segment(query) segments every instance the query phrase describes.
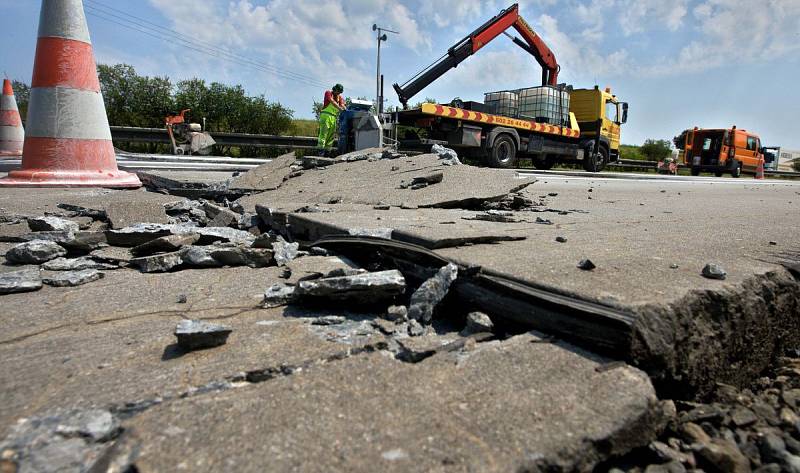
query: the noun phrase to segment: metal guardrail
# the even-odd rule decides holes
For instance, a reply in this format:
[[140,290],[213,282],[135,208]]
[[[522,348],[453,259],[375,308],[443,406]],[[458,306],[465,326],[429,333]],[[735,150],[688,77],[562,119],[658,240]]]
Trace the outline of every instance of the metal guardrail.
[[[621,159],[614,163],[609,163],[609,166],[616,166],[630,168],[653,169],[653,170],[657,169],[658,161],[630,160]],[[800,172],[771,170],[765,170],[764,174],[772,176],[791,177],[800,177]],[[678,167],[682,169],[688,168],[685,164],[679,163]]]
[[[311,137],[232,133],[209,133],[219,146],[248,146],[262,148],[313,149],[317,147],[317,137]],[[162,143],[169,144],[170,142],[166,129],[154,128],[120,127],[112,125],[111,130],[112,140],[119,142]]]

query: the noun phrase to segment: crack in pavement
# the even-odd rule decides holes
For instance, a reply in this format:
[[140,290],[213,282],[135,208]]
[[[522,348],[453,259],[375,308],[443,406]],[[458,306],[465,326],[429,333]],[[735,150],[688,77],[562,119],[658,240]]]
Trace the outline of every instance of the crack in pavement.
[[164,403],[186,399],[201,395],[232,390],[295,374],[307,369],[324,364],[343,360],[366,353],[372,353],[382,351],[389,351],[388,343],[382,341],[374,344],[369,344],[344,350],[325,357],[308,360],[295,365],[282,364],[261,369],[252,370],[223,377],[222,380],[211,381],[202,385],[191,387],[182,392],[175,395],[157,396],[152,398],[108,406],[109,411],[123,419],[129,419],[153,407]]

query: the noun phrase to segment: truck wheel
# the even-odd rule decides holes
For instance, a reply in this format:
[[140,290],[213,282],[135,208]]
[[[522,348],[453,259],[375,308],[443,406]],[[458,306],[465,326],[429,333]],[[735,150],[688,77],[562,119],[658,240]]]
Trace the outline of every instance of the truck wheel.
[[737,163],[737,164],[731,173],[732,177],[737,178],[741,176],[742,172],[742,165],[741,163]]
[[516,145],[513,138],[507,134],[503,134],[496,138],[488,154],[488,163],[490,167],[501,168],[511,168],[515,166],[516,162]]
[[715,170],[714,174],[716,178],[717,177],[722,177],[723,175],[723,171],[721,170]]
[[555,160],[549,156],[545,157],[538,157],[532,159],[533,164],[536,169],[544,170],[548,170],[552,168],[555,164]]
[[598,149],[598,155],[594,159],[594,163],[593,160],[592,153],[593,149],[591,144],[583,161],[583,165],[585,170],[591,172],[599,172],[603,170],[605,166],[608,162],[608,151],[605,147],[601,145]]
[[695,167],[692,167],[691,170],[691,175],[694,176],[699,176],[700,173],[700,169]]

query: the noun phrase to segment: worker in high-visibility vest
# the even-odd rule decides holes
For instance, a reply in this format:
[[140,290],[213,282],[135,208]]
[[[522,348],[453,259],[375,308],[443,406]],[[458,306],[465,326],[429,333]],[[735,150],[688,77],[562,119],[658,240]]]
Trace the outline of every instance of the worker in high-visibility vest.
[[332,89],[325,92],[323,106],[319,116],[319,130],[318,147],[325,149],[330,148],[333,144],[337,120],[340,111],[345,110],[345,101],[342,95],[344,87],[340,84],[336,84]]

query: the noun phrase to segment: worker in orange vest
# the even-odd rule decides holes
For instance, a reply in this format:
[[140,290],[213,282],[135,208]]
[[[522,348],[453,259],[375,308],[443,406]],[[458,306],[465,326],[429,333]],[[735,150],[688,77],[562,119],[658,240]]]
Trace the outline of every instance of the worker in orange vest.
[[325,149],[330,148],[333,144],[337,119],[340,111],[345,110],[345,101],[342,95],[344,87],[340,84],[335,84],[332,89],[325,92],[323,106],[319,116],[319,130],[318,147]]

